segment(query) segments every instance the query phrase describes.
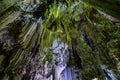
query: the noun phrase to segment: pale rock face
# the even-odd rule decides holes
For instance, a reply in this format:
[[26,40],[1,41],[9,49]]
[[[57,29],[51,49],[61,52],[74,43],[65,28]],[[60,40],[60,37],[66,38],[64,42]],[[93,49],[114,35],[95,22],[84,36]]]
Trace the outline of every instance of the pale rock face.
[[118,23],[120,24],[120,20],[117,19],[101,11],[98,12],[103,15],[107,18],[109,19],[113,22]]
[[39,0],[25,0],[23,1],[19,4],[22,10],[28,12],[33,12],[38,8],[40,3]]
[[66,69],[65,68],[61,75],[60,80],[81,80],[80,74],[79,73],[79,69],[73,66],[67,66]]
[[63,43],[63,42],[60,41],[60,39],[56,40],[55,40],[52,47],[54,55],[55,54],[60,53],[64,54],[66,50],[67,48],[68,50],[68,45]]
[[66,44],[65,44],[58,39],[59,40],[55,40],[52,47],[54,56],[54,62],[55,66],[54,64],[55,70],[55,79],[58,80],[60,79],[60,76],[63,70],[66,68],[67,64],[66,64],[69,59],[68,45]]
[[38,74],[35,75],[35,80],[43,80],[43,76],[42,75],[38,73]]
[[54,62],[55,74],[55,80],[81,80],[79,73],[79,69],[75,68],[77,67],[67,65],[68,60],[69,62],[70,53],[68,49],[68,45],[67,44],[60,41],[60,39],[56,40],[55,40],[52,47],[54,56],[54,60],[53,58]]
[[95,79],[91,79],[94,80],[98,80],[98,78],[93,78]]

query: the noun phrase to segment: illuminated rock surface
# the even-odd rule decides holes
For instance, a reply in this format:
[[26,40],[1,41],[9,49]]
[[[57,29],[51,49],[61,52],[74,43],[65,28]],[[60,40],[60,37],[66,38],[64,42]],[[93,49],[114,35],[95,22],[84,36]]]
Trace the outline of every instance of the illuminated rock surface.
[[0,80],[120,80],[120,17],[119,13],[120,13],[120,0],[106,0],[108,1],[100,0],[1,0],[0,3]]

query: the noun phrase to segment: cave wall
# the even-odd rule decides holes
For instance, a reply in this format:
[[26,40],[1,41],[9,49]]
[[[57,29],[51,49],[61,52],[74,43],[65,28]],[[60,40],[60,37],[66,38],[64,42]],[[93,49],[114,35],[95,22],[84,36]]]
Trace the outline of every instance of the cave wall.
[[84,0],[82,1],[94,7],[95,8],[100,10],[110,15],[119,19],[120,19],[119,12],[120,14],[120,0]]
[[[27,60],[28,57],[36,55],[36,51],[40,50],[40,42],[42,38],[42,46],[41,47],[43,48],[47,46],[52,43],[53,39],[50,38],[53,38],[60,37],[63,41],[68,43],[69,45],[70,50],[71,48],[71,40],[76,43],[74,46],[76,49],[78,53],[81,58],[83,66],[83,69],[80,70],[83,80],[90,80],[96,77],[102,80],[105,75],[100,66],[100,64],[102,65],[106,65],[108,69],[114,71],[117,75],[119,72],[120,56],[119,51],[120,53],[119,45],[120,47],[119,41],[120,43],[120,27],[114,23],[112,22],[104,16],[100,14],[99,13],[96,9],[99,9],[115,17],[119,18],[119,5],[115,3],[113,2],[115,1],[103,1],[97,0],[99,1],[91,0],[87,1],[84,0],[87,5],[81,9],[81,5],[75,8],[75,12],[74,13],[74,9],[70,11],[72,12],[73,10],[74,16],[73,14],[66,14],[67,9],[65,10],[62,6],[61,14],[60,12],[57,16],[57,12],[59,12],[56,7],[59,6],[54,4],[49,8],[52,9],[52,8],[56,9],[54,13],[48,12],[46,16],[49,18],[43,25],[46,27],[43,32],[42,37],[41,39],[40,37],[40,33],[39,33],[42,29],[39,27],[41,23],[35,24],[35,22],[40,20],[32,21],[31,19],[33,18],[26,17],[28,18],[23,18],[23,16],[27,14],[28,15],[25,11],[23,14],[19,14],[19,11],[21,11],[21,9],[15,7],[17,6],[12,4],[9,1],[5,3],[5,0],[1,0],[4,1],[1,3],[6,4],[5,6],[1,6],[0,11],[1,14],[2,12],[2,15],[0,15],[0,34],[1,32],[6,30],[10,32],[10,35],[14,37],[19,44],[12,47],[12,49],[8,46],[5,50],[3,43],[0,44],[0,79],[6,78],[7,79],[12,79],[16,77],[18,78],[21,77],[21,72],[26,64]],[[44,15],[43,7],[47,4],[43,4],[42,8],[39,8],[37,14],[41,12],[42,11]],[[28,34],[27,33],[31,28],[32,27],[36,28],[34,30]],[[79,28],[82,28],[84,34],[83,36],[81,32],[80,34]],[[79,63],[72,62],[71,60],[71,64],[76,65]],[[76,14],[78,17],[79,11],[81,11],[79,17],[76,18]],[[37,56],[39,54],[43,55],[42,54],[42,52],[38,52]],[[112,5],[116,5],[115,7],[109,6],[110,4]],[[15,2],[17,1],[13,0],[12,3],[17,3]],[[48,7],[44,7],[46,11]],[[88,6],[92,4],[92,7]],[[52,14],[54,16],[52,16],[48,14]],[[31,55],[30,52],[34,52]],[[46,61],[50,61],[48,59],[48,57]],[[93,7],[95,8],[94,10]],[[85,39],[82,38],[84,37]],[[31,67],[33,66],[28,66]]]

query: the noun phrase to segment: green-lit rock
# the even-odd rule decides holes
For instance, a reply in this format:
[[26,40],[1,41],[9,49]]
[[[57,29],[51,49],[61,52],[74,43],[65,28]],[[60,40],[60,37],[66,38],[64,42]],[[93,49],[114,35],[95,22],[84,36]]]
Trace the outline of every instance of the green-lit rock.
[[[58,2],[43,0],[35,0],[35,2],[31,3],[29,2],[30,0],[24,0],[27,1],[25,4],[23,0],[22,3],[17,4],[15,0],[8,1],[10,0],[2,0],[0,3],[4,3],[0,6],[0,79],[11,80],[20,79],[29,80],[30,78],[34,79],[37,74],[35,72],[40,71],[44,71],[44,67],[46,62],[49,62],[49,64],[53,65],[52,61],[53,59],[53,55],[51,51],[51,45],[53,45],[53,41],[59,38],[63,42],[67,44],[68,44],[69,50],[73,56],[72,56],[70,61],[67,62],[67,65],[70,65],[75,66],[80,68],[80,71],[82,80],[91,80],[95,78],[97,78],[101,80],[103,80],[108,77],[107,76],[106,74],[111,75],[108,73],[104,71],[106,70],[111,71],[115,74],[114,78],[115,77],[119,79],[120,49],[119,50],[120,42],[120,29],[119,25],[104,16],[99,12],[97,11],[101,10],[102,11],[119,19],[119,1],[117,4],[113,1],[88,0],[84,0],[85,2],[86,3],[82,3],[80,0],[76,1],[74,0],[56,1]],[[74,59],[76,55],[73,55],[73,53],[77,53],[77,57],[78,58]],[[48,76],[55,73],[54,72],[49,74],[45,76]],[[40,72],[39,75],[40,76],[43,75],[42,72]],[[110,5],[110,4],[114,6],[115,7],[107,6]],[[106,67],[100,67],[104,65]],[[90,5],[91,3],[92,7]],[[14,46],[13,44],[14,41]]]
[[120,10],[120,0],[81,0],[84,2],[88,4],[89,4],[95,8],[100,10],[110,15],[119,19],[120,19],[120,14],[119,16]]

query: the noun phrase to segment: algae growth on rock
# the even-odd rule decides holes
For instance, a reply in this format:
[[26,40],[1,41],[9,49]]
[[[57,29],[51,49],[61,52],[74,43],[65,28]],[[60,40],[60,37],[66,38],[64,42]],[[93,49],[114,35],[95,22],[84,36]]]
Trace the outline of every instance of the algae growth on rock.
[[108,0],[106,1],[100,0],[46,0],[1,0],[0,3],[0,80],[119,80],[120,78],[120,18],[119,14],[120,10],[119,0]]

